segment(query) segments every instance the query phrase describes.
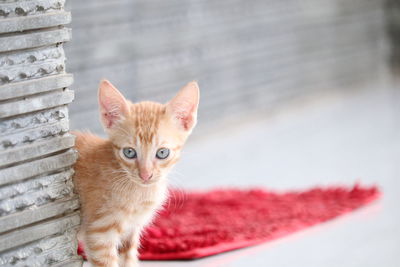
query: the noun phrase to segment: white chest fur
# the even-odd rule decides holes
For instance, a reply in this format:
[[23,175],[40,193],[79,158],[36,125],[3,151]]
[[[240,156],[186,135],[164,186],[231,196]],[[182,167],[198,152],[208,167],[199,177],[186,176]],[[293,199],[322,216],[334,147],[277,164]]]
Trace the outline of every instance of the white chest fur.
[[130,231],[130,228],[137,228],[141,229],[150,222],[156,213],[156,210],[160,209],[167,195],[167,188],[165,183],[160,183],[150,187],[142,187],[136,188],[130,192],[127,192],[127,196],[121,196],[117,202],[113,213],[115,217],[114,218],[120,223],[122,228],[126,231]]

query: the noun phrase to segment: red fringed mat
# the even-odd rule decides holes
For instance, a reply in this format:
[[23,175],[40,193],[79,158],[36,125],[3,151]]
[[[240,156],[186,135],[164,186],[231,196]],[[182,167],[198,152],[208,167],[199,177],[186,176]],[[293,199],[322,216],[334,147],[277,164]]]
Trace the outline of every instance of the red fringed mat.
[[142,247],[139,252],[141,260],[163,260],[194,259],[257,244],[281,237],[305,228],[334,218],[338,216],[356,209],[376,199],[379,195],[378,189],[374,187],[367,188],[356,185],[352,188],[343,187],[317,188],[301,192],[296,191],[284,193],[276,193],[258,189],[248,190],[217,190],[206,192],[186,192],[182,198],[182,192],[173,191],[164,211],[157,218],[152,226],[148,227],[142,239]]

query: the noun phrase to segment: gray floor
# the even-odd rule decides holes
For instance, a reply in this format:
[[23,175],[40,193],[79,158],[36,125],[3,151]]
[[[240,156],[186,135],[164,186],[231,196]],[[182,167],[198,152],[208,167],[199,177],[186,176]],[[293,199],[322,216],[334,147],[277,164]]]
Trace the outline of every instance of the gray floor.
[[200,189],[231,186],[246,187],[255,187],[260,186],[277,190],[302,189],[317,185],[354,184],[357,180],[367,185],[378,184],[384,193],[383,198],[374,204],[351,214],[330,222],[266,244],[240,250],[189,262],[142,262],[143,267],[184,266],[322,266],[326,267],[333,266],[381,266],[390,267],[400,266],[400,170],[400,87],[385,84],[356,91],[330,94],[289,105],[280,111],[266,116],[261,115],[249,121],[233,126],[220,127],[224,129],[212,134],[199,134],[188,143],[182,160],[171,175],[172,183],[181,187]]

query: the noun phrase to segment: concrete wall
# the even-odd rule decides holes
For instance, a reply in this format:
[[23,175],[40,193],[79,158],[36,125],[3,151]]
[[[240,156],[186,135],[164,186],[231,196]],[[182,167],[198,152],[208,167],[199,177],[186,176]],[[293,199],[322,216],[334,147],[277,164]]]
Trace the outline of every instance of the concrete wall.
[[71,166],[76,159],[76,154],[72,148],[74,144],[74,137],[68,133],[69,125],[68,105],[74,98],[73,91],[68,89],[73,80],[72,75],[65,72],[65,56],[62,44],[71,39],[71,30],[62,26],[69,23],[71,19],[70,13],[64,11],[64,0],[29,0],[5,1],[0,2],[0,266],[81,266],[81,259],[76,254],[76,230],[79,223],[79,202],[73,191],[72,177],[73,173]]
[[165,101],[175,93],[178,88],[188,81],[195,79],[199,81],[202,93],[198,127],[211,122],[273,107],[289,99],[327,90],[347,90],[369,80],[385,64],[386,56],[382,46],[385,42],[384,0],[205,0],[171,0],[167,1],[129,0],[91,0],[85,1],[69,0],[73,16],[72,27],[74,31],[73,42],[67,44],[66,50],[69,57],[68,69],[75,74],[76,101],[71,106],[71,128],[88,128],[97,132],[101,132],[97,108],[96,92],[99,79],[107,77],[132,100],[147,99]]

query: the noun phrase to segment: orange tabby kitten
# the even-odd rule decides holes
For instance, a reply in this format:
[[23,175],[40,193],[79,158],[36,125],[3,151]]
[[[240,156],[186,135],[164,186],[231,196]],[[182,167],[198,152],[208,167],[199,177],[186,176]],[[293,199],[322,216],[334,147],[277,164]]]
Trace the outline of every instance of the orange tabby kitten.
[[109,138],[104,139],[88,133],[76,133],[76,147],[79,153],[79,157],[75,167],[74,181],[81,200],[82,225],[79,235],[85,245],[85,249],[88,259],[93,266],[125,267],[138,266],[137,252],[140,234],[143,228],[150,222],[156,211],[162,204],[167,195],[166,175],[179,158],[181,149],[196,123],[199,98],[199,90],[196,82],[192,82],[183,87],[173,99],[166,104],[151,102],[130,103],[109,81],[103,80],[100,84],[98,96],[102,123]]

